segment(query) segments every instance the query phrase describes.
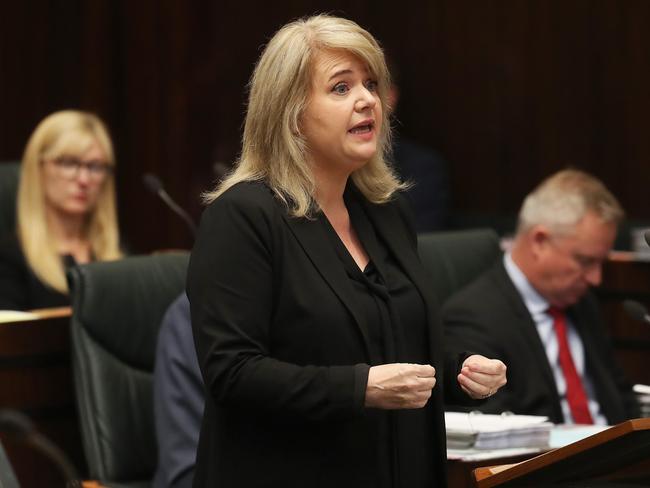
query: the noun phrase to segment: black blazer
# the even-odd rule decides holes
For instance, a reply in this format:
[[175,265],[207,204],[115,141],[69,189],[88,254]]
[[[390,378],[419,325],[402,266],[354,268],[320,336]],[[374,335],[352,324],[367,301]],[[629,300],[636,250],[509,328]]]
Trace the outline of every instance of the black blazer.
[[[509,277],[501,259],[498,263],[466,288],[449,299],[442,311],[445,337],[450,347],[464,347],[489,357],[501,359],[507,366],[508,384],[481,406],[482,412],[499,413],[506,410],[519,414],[547,415],[554,423],[562,423],[564,419],[552,371],[534,321],[519,293]],[[594,384],[596,398],[609,423],[613,424],[639,416],[639,408],[630,385],[616,362],[593,295],[589,293],[567,311],[584,345],[586,361],[586,369]]]
[[[190,261],[187,283],[197,352],[207,390],[205,411],[197,457],[195,487],[373,487],[376,434],[363,406],[369,363],[367,328],[350,294],[351,284],[319,221],[290,217],[284,206],[263,183],[241,183],[228,190],[205,210]],[[372,206],[358,194],[375,229],[424,298],[429,326],[430,363],[436,368],[438,383],[426,407],[435,412],[435,425],[436,451],[427,462],[434,466],[436,487],[446,486],[445,460],[446,456],[442,390],[444,376],[442,337],[437,307],[417,254],[415,233],[406,221],[403,202]],[[455,375],[458,368],[456,356],[446,358],[450,372],[447,388],[460,395]],[[423,486],[415,472],[410,488]]]
[[[23,310],[63,306],[69,305],[70,301],[68,296],[57,291],[44,284],[30,269],[15,234],[10,234],[0,240],[0,309]],[[71,264],[72,257],[68,257],[65,265]]]

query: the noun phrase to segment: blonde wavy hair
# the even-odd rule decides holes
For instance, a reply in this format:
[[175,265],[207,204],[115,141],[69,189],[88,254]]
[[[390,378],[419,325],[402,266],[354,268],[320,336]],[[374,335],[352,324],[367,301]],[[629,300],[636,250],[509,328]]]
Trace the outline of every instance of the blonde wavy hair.
[[308,217],[317,207],[314,197],[315,183],[308,158],[307,142],[300,133],[301,116],[309,101],[315,58],[321,51],[336,51],[349,53],[365,63],[378,84],[378,93],[384,110],[378,151],[370,161],[351,175],[352,180],[364,196],[374,204],[389,201],[395,191],[406,187],[399,180],[384,157],[390,149],[391,135],[387,97],[390,84],[390,77],[382,49],[372,35],[351,20],[326,15],[318,15],[291,22],[280,29],[267,44],[255,68],[249,83],[249,97],[242,142],[242,152],[232,171],[210,192],[204,193],[204,202],[209,203],[235,184],[243,181],[264,180],[296,217]]
[[[42,163],[44,159],[54,159],[64,156],[81,157],[94,142],[100,146],[111,166],[115,165],[113,148],[109,134],[103,122],[94,114],[71,110],[66,110],[53,113],[40,122],[32,134],[26,146],[22,161],[17,203],[17,231],[20,244],[28,264],[36,276],[45,284],[62,293],[69,293],[63,263],[49,232],[46,216],[46,203],[43,185]],[[119,232],[117,223],[114,179],[109,173],[104,182],[95,207],[88,217],[86,235],[95,258],[99,260],[117,259],[122,255],[119,246]]]

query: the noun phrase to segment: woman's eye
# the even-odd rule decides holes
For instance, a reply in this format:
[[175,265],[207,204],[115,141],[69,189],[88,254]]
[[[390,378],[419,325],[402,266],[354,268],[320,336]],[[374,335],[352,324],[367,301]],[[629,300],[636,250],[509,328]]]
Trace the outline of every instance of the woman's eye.
[[75,167],[79,165],[79,162],[75,159],[73,158],[63,157],[58,160],[59,161],[59,165],[64,168],[70,168]]
[[333,87],[332,91],[338,94],[343,94],[347,93],[348,89],[348,88],[347,84],[343,83],[338,83]]
[[366,87],[369,91],[373,92],[377,90],[378,86],[378,85],[377,81],[373,80],[368,80],[366,83]]

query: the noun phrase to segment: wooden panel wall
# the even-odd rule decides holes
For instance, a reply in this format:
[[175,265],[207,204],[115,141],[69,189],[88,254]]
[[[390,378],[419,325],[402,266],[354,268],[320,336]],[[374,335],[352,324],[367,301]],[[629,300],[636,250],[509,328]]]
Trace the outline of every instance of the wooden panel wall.
[[112,0],[27,0],[3,4],[0,10],[0,160],[17,159],[33,126],[51,111],[72,106],[96,111],[109,122],[117,147],[120,215],[125,238],[134,252],[192,245],[184,225],[143,188],[141,177],[147,170],[161,175],[170,193],[197,218],[201,209],[197,194],[211,186],[213,162],[230,162],[237,156],[245,99],[245,85],[262,44],[282,23],[297,16],[325,10],[351,17],[373,32],[391,52],[401,72],[402,100],[397,114],[401,133],[440,149],[452,163],[453,204],[456,211],[515,213],[522,198],[542,177],[569,163],[600,175],[620,198],[632,217],[649,216],[647,186],[650,182],[650,138],[646,136],[650,106],[650,2],[643,0],[443,0],[384,2],[357,0],[327,2],[314,0],[261,2],[146,0],[136,2]]

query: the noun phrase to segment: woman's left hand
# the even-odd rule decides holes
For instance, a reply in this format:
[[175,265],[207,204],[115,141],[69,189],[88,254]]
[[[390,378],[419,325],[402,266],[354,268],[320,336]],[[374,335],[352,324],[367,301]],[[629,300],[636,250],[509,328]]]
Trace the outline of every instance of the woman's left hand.
[[506,375],[506,366],[502,361],[495,359],[489,359],[481,355],[472,355],[465,359],[460,373],[457,378],[462,389],[473,399],[484,399],[490,397],[500,389],[507,382]]

